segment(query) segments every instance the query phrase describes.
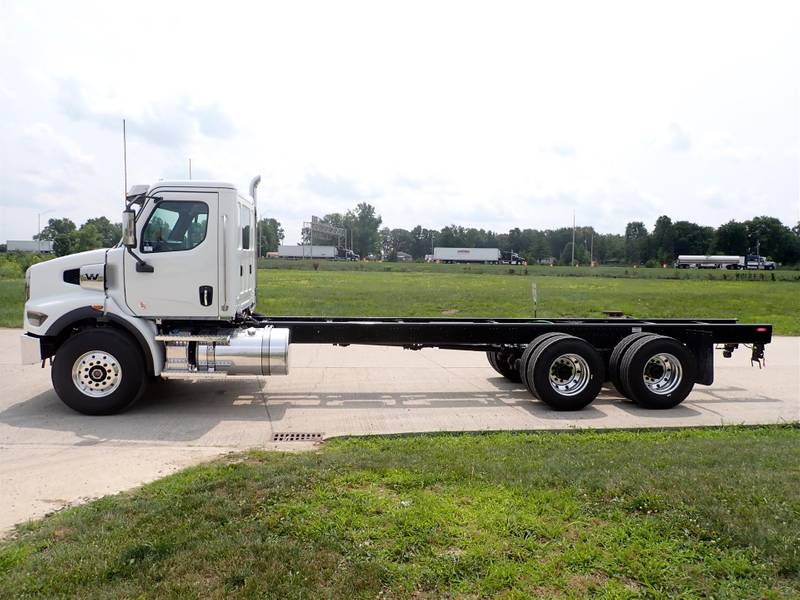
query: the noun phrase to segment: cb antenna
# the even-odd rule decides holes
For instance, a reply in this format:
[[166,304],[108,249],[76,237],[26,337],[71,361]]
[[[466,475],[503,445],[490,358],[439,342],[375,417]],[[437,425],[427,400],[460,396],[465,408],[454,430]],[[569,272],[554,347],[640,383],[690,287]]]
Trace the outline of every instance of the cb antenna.
[[123,194],[124,204],[127,208],[127,192],[128,188],[127,183],[127,154],[126,131],[126,123],[125,119],[122,120],[123,130],[123,158],[124,180],[124,187]]

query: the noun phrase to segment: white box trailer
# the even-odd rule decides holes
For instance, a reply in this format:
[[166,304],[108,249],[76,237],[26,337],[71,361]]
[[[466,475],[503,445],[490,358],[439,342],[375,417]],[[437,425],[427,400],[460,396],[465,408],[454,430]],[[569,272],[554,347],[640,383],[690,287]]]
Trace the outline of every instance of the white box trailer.
[[53,249],[53,242],[49,240],[8,240],[6,246],[7,252],[21,252],[44,253],[52,253]]
[[445,247],[434,247],[433,262],[458,263],[499,263],[501,259],[501,251],[497,248],[467,248]]
[[338,257],[338,252],[336,246],[308,245],[279,245],[278,258],[287,258],[300,259],[304,258],[325,259],[334,259]]

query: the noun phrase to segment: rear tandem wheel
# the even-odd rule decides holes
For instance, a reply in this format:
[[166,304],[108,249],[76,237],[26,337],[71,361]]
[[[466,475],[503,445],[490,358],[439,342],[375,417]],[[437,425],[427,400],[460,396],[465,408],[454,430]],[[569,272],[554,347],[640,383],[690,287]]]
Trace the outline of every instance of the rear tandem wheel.
[[640,406],[650,409],[667,409],[678,405],[689,395],[696,380],[696,365],[694,356],[682,343],[673,338],[657,335],[652,335],[637,340],[629,346],[622,356],[619,375],[626,396],[632,399]]
[[517,362],[520,356],[521,352],[517,350],[509,349],[486,351],[488,361],[495,371],[510,381],[517,383],[521,381],[519,370],[517,366]]
[[[592,402],[598,394],[604,380],[604,362],[598,351],[588,342],[580,338],[564,334],[551,336],[536,345],[527,362],[525,380],[528,388],[532,394],[556,410],[580,410]],[[535,345],[539,338],[530,344]]]
[[621,363],[623,356],[630,346],[640,339],[655,335],[647,332],[637,332],[629,335],[622,339],[614,348],[610,357],[608,367],[607,378],[614,386],[617,391],[626,398],[631,399],[620,376]]

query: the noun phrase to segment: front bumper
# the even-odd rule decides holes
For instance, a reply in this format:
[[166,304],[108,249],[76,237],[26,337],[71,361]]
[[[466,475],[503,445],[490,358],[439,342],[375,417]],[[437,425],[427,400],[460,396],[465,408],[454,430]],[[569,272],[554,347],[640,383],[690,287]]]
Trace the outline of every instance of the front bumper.
[[40,339],[24,332],[21,336],[21,364],[35,364],[41,362],[41,346]]

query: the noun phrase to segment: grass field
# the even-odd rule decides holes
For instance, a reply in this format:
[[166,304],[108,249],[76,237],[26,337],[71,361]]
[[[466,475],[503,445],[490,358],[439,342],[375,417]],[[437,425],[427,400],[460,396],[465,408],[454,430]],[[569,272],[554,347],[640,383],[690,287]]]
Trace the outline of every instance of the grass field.
[[395,272],[406,272],[492,274],[508,274],[541,276],[623,278],[640,279],[691,279],[733,281],[800,281],[800,270],[790,268],[771,271],[734,271],[709,269],[638,268],[615,266],[584,267],[550,266],[537,265],[533,266],[492,265],[476,264],[446,264],[411,262],[374,262],[320,261],[280,259],[261,259],[259,263],[259,269],[298,270],[313,270],[317,269],[328,271]]
[[22,327],[22,315],[24,303],[24,280],[20,279],[0,279],[0,326],[5,327]]
[[[351,263],[325,263],[316,271],[297,262],[295,266],[303,268],[265,269],[259,272],[258,309],[269,314],[348,316],[476,316],[519,317],[532,316],[531,282],[538,283],[539,317],[599,317],[603,310],[621,310],[636,317],[735,317],[744,322],[766,322],[774,324],[777,335],[800,335],[800,284],[790,280],[772,280],[769,273],[764,281],[722,280],[697,278],[681,279],[661,279],[653,275],[632,277],[564,276],[545,267],[525,276],[518,266],[512,276],[508,267],[486,266],[466,268],[460,265],[413,265],[421,268],[408,271],[385,271],[370,267],[364,270]],[[0,326],[20,326],[23,300],[23,282],[19,280],[0,280]]]
[[193,468],[130,493],[102,499],[22,527],[17,538],[0,544],[0,597],[151,597],[390,598],[467,597],[744,598],[798,598],[800,589],[800,428],[784,427],[635,432],[451,435],[333,440],[317,452],[294,454],[256,452]]
[[401,316],[490,316],[519,317],[532,316],[531,283],[537,282],[540,317],[573,317],[602,316],[603,309],[623,310],[627,314],[642,317],[735,317],[747,322],[768,322],[774,324],[776,334],[800,335],[799,286],[791,282],[771,282],[638,279],[492,275],[486,274],[406,272],[363,272],[268,270],[259,272],[258,308],[267,314]]

